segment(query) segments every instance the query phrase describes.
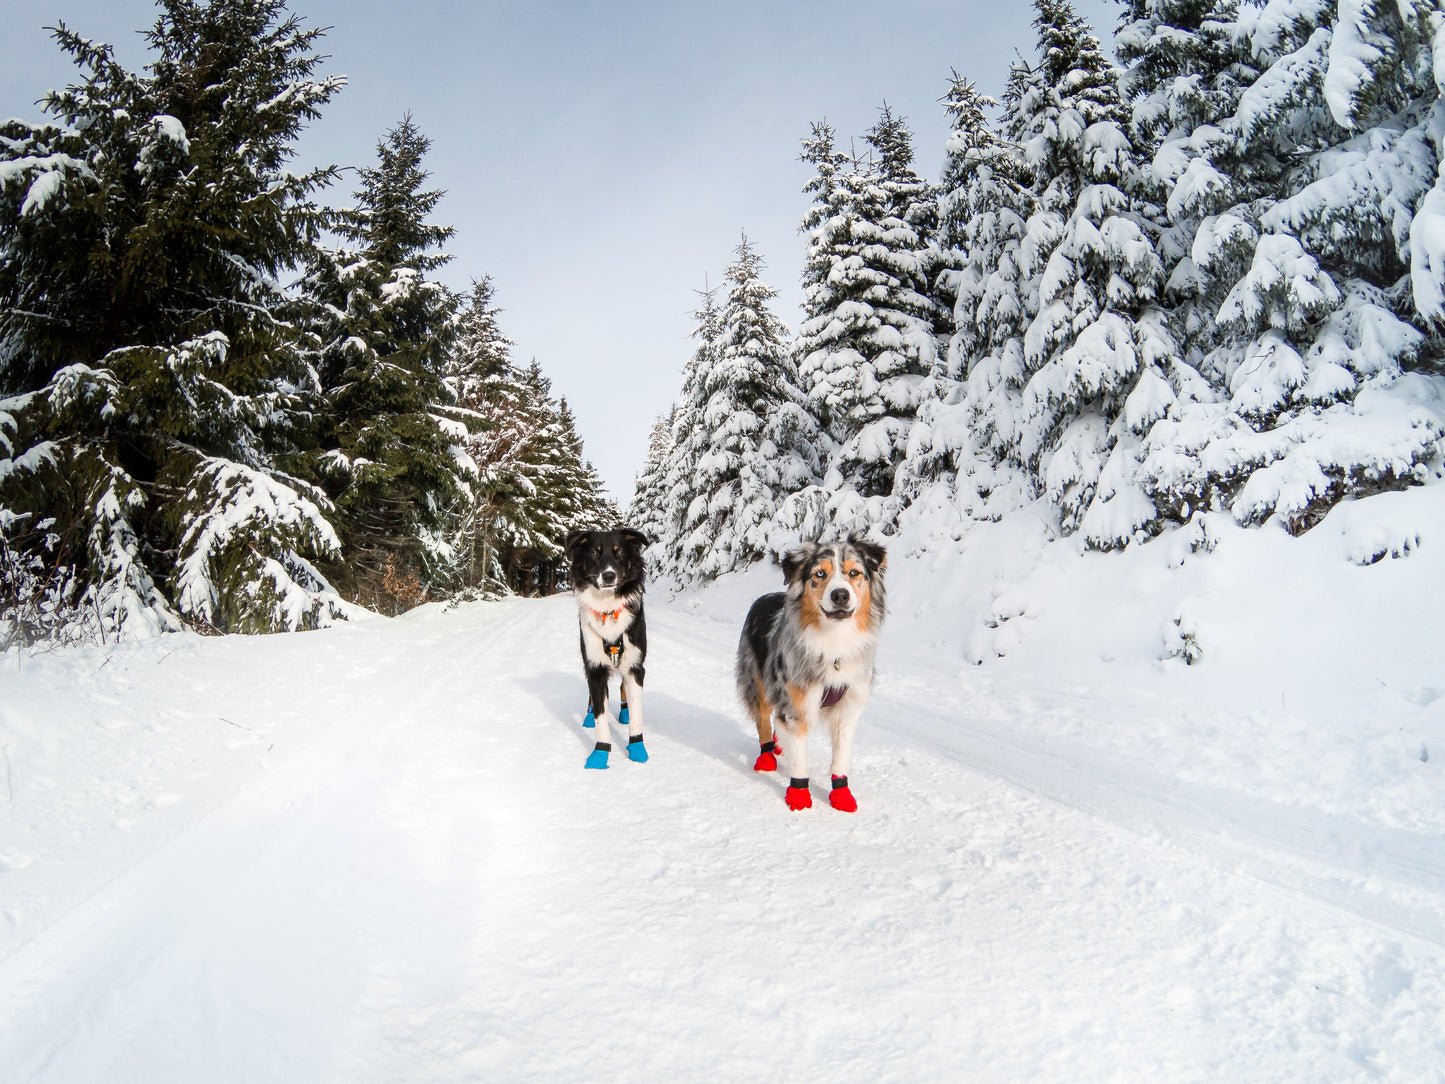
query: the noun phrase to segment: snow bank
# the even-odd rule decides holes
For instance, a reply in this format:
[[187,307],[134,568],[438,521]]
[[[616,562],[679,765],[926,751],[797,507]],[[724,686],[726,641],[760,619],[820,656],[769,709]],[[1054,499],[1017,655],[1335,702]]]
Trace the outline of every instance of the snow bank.
[[[1042,741],[1067,741],[1114,765],[1383,827],[1445,833],[1445,668],[1445,636],[1438,610],[1445,593],[1445,491],[1438,470],[1429,485],[1342,502],[1304,536],[1290,537],[1274,519],[1257,528],[1241,527],[1229,513],[1200,513],[1187,524],[1111,554],[1086,549],[1080,537],[1059,538],[1043,502],[994,523],[973,522],[955,544],[921,517],[890,543],[889,615],[879,689],[923,664],[932,668],[940,711],[976,718],[985,702],[1015,734]],[[761,566],[678,599],[684,607],[739,622],[753,596],[781,585],[778,570]],[[1041,700],[1060,710],[1038,711]]]

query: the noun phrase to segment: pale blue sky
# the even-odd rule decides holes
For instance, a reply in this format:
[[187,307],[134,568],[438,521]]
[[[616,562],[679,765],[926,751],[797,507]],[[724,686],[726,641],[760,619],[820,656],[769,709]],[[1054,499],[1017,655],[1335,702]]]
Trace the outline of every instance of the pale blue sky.
[[[948,123],[940,103],[952,67],[998,96],[1016,50],[1033,58],[1032,6],[1023,0],[867,2],[817,0],[697,3],[594,2],[466,3],[380,0],[293,0],[291,8],[310,23],[334,27],[322,41],[328,72],[347,74],[350,84],[301,138],[302,161],[370,165],[377,139],[407,111],[434,142],[429,160],[435,186],[448,190],[435,218],[458,229],[442,279],[462,289],[471,277],[491,273],[518,361],[536,357],[575,411],[588,454],[624,508],[643,458],[649,426],[679,391],[697,288],[720,281],[743,228],[767,261],[763,279],[780,292],[775,311],[796,331],[807,169],[796,158],[811,121],[827,118],[844,143],[871,127],[884,100],[913,127],[919,173],[936,179]],[[39,116],[33,103],[45,89],[71,81],[73,72],[42,27],[60,18],[87,36],[112,42],[132,68],[146,62],[136,31],[154,22],[155,6],[145,0],[7,0],[0,50],[0,115]],[[1075,0],[1108,46],[1121,8],[1114,0]],[[330,199],[346,203],[353,185],[348,181]]]

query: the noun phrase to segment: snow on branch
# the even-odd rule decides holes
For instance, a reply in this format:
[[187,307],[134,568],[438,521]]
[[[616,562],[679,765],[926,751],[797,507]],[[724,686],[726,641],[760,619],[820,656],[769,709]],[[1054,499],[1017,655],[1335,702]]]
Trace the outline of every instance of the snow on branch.
[[176,581],[178,609],[193,621],[231,631],[261,631],[313,628],[345,616],[342,601],[306,558],[307,554],[334,559],[340,555],[340,541],[316,504],[261,471],[213,457],[202,462],[194,475],[187,496]]

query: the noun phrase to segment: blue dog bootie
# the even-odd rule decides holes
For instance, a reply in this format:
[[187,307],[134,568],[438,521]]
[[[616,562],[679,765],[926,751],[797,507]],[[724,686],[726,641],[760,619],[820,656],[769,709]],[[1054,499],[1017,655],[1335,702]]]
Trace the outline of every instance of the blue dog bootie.
[[624,726],[628,725],[629,719],[629,707],[627,702],[624,698],[621,702],[618,719],[620,724]]
[[608,769],[608,760],[611,747],[610,743],[598,742],[593,750],[589,755],[583,768],[590,769]]
[[593,703],[589,700],[586,715],[582,724],[584,728],[595,728],[595,717]]
[[629,760],[639,763],[644,763],[648,761],[649,755],[645,747],[642,734],[629,738],[628,751]]

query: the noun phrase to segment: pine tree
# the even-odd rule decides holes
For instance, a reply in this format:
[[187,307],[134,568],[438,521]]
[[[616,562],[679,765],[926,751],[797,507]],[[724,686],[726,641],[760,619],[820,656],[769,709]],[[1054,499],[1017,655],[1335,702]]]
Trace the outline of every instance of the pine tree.
[[667,529],[667,503],[666,480],[667,463],[672,450],[672,422],[677,410],[675,403],[667,413],[656,418],[650,430],[646,457],[643,468],[636,478],[634,494],[627,513],[628,524],[641,532],[654,544],[665,536]]
[[654,563],[659,574],[681,584],[689,583],[705,556],[709,542],[704,529],[707,510],[707,495],[694,492],[694,478],[708,441],[705,420],[708,375],[716,363],[722,322],[714,287],[697,291],[701,304],[692,314],[697,323],[692,335],[698,344],[684,367],[682,389],[673,416],[670,451],[666,464],[664,487],[667,495],[664,513],[665,530],[654,549]]
[[[1274,515],[1292,532],[1307,529],[1343,496],[1409,484],[1421,478],[1442,425],[1394,390],[1403,373],[1435,354],[1427,334],[1440,265],[1417,240],[1425,238],[1441,148],[1431,117],[1440,95],[1429,71],[1431,21],[1442,17],[1439,3],[1397,6],[1367,3],[1287,11],[1275,5],[1226,20],[1226,33],[1251,60],[1251,81],[1223,99],[1229,109],[1192,140],[1181,142],[1168,173],[1170,214],[1199,216],[1189,254],[1218,329],[1199,369],[1215,388],[1213,400],[1179,403],[1150,433],[1142,475],[1157,504],[1182,517],[1201,507],[1230,507],[1238,520],[1253,524]],[[1413,272],[1413,294],[1403,286]]]
[[509,451],[509,468],[502,477],[507,485],[497,505],[493,541],[501,583],[510,591],[533,595],[546,572],[545,563],[560,554],[560,543],[572,518],[567,511],[573,496],[558,491],[568,483],[563,449],[564,433],[558,405],[551,395],[551,384],[534,358],[525,368],[515,368],[504,379],[504,386],[510,385],[503,409],[516,411],[510,423],[500,418],[499,434],[513,433],[514,445]]
[[[615,505],[605,496],[595,468],[586,459],[569,405],[552,397],[551,383],[535,360],[521,368],[506,359],[511,343],[496,331],[489,280],[474,284],[469,308],[463,315],[459,348],[462,353],[487,356],[477,369],[491,373],[479,379],[460,378],[463,405],[479,414],[486,424],[470,436],[467,448],[477,467],[472,496],[458,531],[459,587],[490,593],[510,591],[526,595],[548,594],[557,588],[564,574],[562,543],[568,531],[584,527],[610,527],[621,520]],[[474,351],[478,343],[490,341],[491,351]]]
[[856,364],[850,348],[833,349],[833,340],[828,337],[834,310],[840,301],[838,272],[854,254],[850,226],[853,182],[848,157],[835,149],[835,130],[825,121],[812,123],[811,136],[803,141],[800,160],[814,167],[815,173],[803,189],[813,197],[798,231],[808,237],[802,274],[804,321],[795,344],[795,360],[815,417],[829,434],[843,423],[832,415],[836,400],[832,385],[836,373],[841,383],[850,379]]
[[1026,476],[1008,467],[1009,438],[1017,431],[1025,376],[1022,336],[1034,312],[1021,270],[1020,251],[1026,221],[1035,208],[1030,175],[1013,146],[989,125],[986,111],[999,103],[977,92],[973,84],[954,71],[944,104],[952,119],[940,186],[940,245],[956,254],[957,266],[944,271],[953,300],[954,331],[930,378],[935,392],[924,401],[895,490],[910,503],[941,483],[944,489],[928,498],[929,504],[962,502],[961,510],[972,516],[995,516],[1016,506],[1030,493]]
[[758,277],[763,262],[744,234],[726,274],[726,296],[719,316],[713,363],[702,376],[703,406],[696,423],[700,429],[700,453],[695,462],[690,490],[702,513],[692,532],[700,536],[700,561],[693,567],[697,576],[706,580],[750,564],[767,554],[771,520],[786,492],[812,481],[816,464],[809,446],[811,418],[803,407],[787,345],[788,331],[767,305],[777,294]]
[[446,365],[444,380],[458,407],[474,417],[464,443],[470,474],[467,492],[456,520],[452,542],[454,588],[494,593],[507,588],[498,553],[499,545],[516,545],[535,487],[527,477],[528,456],[535,443],[535,404],[529,402],[525,382],[510,358],[512,342],[500,329],[492,279],[474,280],[456,320],[455,341]]
[[1193,244],[1206,217],[1230,205],[1258,197],[1264,192],[1241,161],[1212,164],[1198,152],[1202,145],[1222,149],[1214,138],[1220,124],[1234,112],[1244,92],[1258,75],[1251,53],[1233,32],[1238,6],[1235,0],[1129,0],[1116,39],[1121,63],[1120,90],[1131,107],[1131,132],[1142,153],[1152,158],[1139,175],[1141,188],[1166,209],[1168,222],[1157,243],[1166,278],[1165,294],[1188,369],[1180,369],[1173,391],[1188,398],[1206,394],[1195,371],[1215,342],[1215,317],[1223,297],[1217,279],[1205,274],[1192,258]]
[[345,81],[314,78],[320,29],[304,29],[281,0],[161,0],[159,17],[145,36],[152,60],[141,74],[123,69],[110,48],[58,24],[54,37],[83,73],[77,83],[42,100],[53,123],[0,125],[0,395],[0,525],[62,591],[56,600],[73,614],[93,614],[98,635],[140,636],[192,623],[236,632],[311,627],[339,614],[339,601],[311,562],[338,553],[325,495],[277,466],[304,444],[311,377],[277,279],[314,244],[323,220],[311,197],[335,175],[331,168],[295,173],[286,168],[295,138]]
[[1028,220],[1019,251],[1030,294],[1037,292],[1038,307],[1022,338],[1026,374],[1016,426],[1002,437],[1011,459],[1034,475],[1035,482],[1058,508],[1065,531],[1082,528],[1090,544],[1106,547],[1122,544],[1153,524],[1158,514],[1136,482],[1140,437],[1160,411],[1160,369],[1177,356],[1177,345],[1156,302],[1163,288],[1162,267],[1154,246],[1155,210],[1139,197],[1137,178],[1143,164],[1127,132],[1128,117],[1117,91],[1115,70],[1086,24],[1066,0],[1035,0],[1039,66],[1015,69],[1005,131],[1021,147],[1032,176],[1036,209]]
[[811,237],[805,273],[805,318],[797,342],[799,372],[814,414],[823,421],[838,446],[829,488],[850,487],[865,498],[889,494],[928,375],[938,353],[938,335],[948,322],[934,301],[931,274],[937,267],[937,250],[928,232],[937,215],[929,191],[911,170],[911,138],[904,122],[885,106],[879,121],[866,137],[878,158],[866,165],[855,162],[851,171],[840,174],[828,127],[815,124],[813,138],[804,144],[804,158],[819,167],[818,177],[807,186],[816,196],[804,225]]
[[558,401],[546,438],[542,443],[541,468],[545,484],[538,495],[537,510],[544,516],[536,531],[536,545],[532,548],[531,576],[522,576],[513,582],[514,588],[525,593],[550,594],[565,579],[564,540],[568,532],[579,529],[608,529],[620,523],[620,513],[606,496],[594,466],[586,458],[571,408],[564,397]]
[[[452,558],[444,545],[452,514],[466,503],[467,463],[457,455],[468,434],[468,415],[452,410],[452,394],[441,378],[455,330],[456,297],[426,275],[451,258],[433,250],[448,241],[454,230],[427,221],[444,192],[424,188],[429,175],[420,165],[431,143],[407,116],[377,143],[378,165],[361,170],[355,205],[338,213],[338,231],[356,247],[316,251],[304,286],[316,303],[314,329],[322,343],[319,365],[324,403],[324,428],[314,470],[336,500],[346,564],[339,581],[355,598],[395,606],[419,599],[425,586],[446,583]],[[408,584],[404,599],[392,585]]]

